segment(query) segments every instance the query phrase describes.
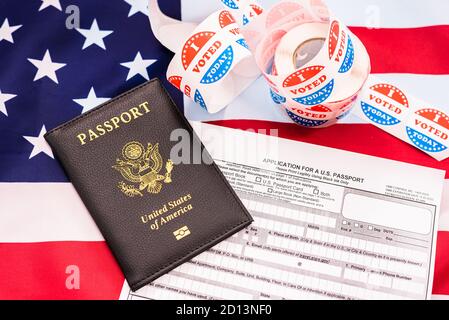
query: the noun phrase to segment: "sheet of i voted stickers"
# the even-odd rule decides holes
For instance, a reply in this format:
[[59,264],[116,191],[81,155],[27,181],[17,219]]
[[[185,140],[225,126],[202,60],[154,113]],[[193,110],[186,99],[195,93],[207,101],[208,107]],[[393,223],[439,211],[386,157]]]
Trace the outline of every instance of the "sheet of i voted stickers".
[[195,123],[194,128],[244,204],[254,217],[255,222],[249,227],[140,290],[132,292],[125,282],[120,299],[366,299],[419,299],[430,298],[433,275],[436,235],[444,175],[443,171],[268,136],[210,125]]
[[383,81],[374,76],[370,76],[366,85],[357,102],[353,112],[359,117],[418,148],[422,150],[438,160],[443,160],[448,157],[449,153],[449,116],[437,108],[414,96],[401,90],[401,89],[393,84]]

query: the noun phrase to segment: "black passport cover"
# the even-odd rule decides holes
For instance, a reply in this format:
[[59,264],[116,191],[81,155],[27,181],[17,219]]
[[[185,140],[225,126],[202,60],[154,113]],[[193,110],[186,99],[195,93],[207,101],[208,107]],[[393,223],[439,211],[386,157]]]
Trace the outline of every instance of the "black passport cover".
[[[171,149],[179,141],[169,141],[173,129],[183,128],[197,139],[190,125],[177,108],[159,81],[154,79],[50,131],[45,136],[113,252],[132,290],[138,289],[250,224],[253,220],[215,164],[174,164],[169,158]],[[206,150],[202,155],[212,161]]]

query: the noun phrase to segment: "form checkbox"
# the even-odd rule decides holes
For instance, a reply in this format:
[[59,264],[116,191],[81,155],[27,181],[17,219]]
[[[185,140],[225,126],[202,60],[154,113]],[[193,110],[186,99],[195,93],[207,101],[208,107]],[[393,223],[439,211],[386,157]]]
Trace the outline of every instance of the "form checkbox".
[[255,181],[257,182],[261,182],[261,177],[256,177]]

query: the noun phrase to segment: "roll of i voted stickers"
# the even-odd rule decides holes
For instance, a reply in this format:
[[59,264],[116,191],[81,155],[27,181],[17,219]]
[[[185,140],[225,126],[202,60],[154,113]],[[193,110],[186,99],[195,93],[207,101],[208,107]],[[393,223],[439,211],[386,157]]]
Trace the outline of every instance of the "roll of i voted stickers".
[[329,15],[329,12],[320,1],[281,1],[254,19],[244,30],[257,31],[263,35],[258,43],[252,48],[258,66],[270,86],[271,96],[274,102],[284,106],[288,115],[297,123],[301,125],[305,123],[306,127],[319,128],[331,125],[346,115],[361,91],[369,75],[370,69],[370,62],[368,54],[365,48],[358,38],[354,35],[337,19]]
[[[227,10],[221,10],[213,13],[202,22],[193,27],[191,23],[186,23],[167,17],[160,11],[157,0],[149,0],[149,14],[151,26],[154,34],[162,44],[163,44],[176,53],[167,70],[167,79],[172,84],[210,113],[215,113],[223,109],[251,84],[260,74],[247,44],[233,15]],[[189,33],[186,37],[186,29]]]
[[335,124],[338,120],[342,119],[347,116],[350,112],[357,97],[352,97],[342,101],[333,103],[330,107],[323,105],[316,105],[304,110],[303,108],[299,108],[294,105],[286,105],[285,110],[290,118],[296,123],[303,126],[310,128],[316,128],[325,126],[329,126]]
[[[340,30],[342,24],[335,20],[331,24],[329,32],[329,25],[321,23],[308,23],[296,27],[283,38],[275,55],[276,70],[279,75],[290,74],[283,82],[283,88],[289,88],[289,94],[293,94],[293,100],[300,104],[305,105],[327,104],[334,111],[332,104],[338,101],[342,101],[355,96],[359,93],[369,74],[369,58],[367,52],[358,39],[350,36],[346,30]],[[302,44],[299,48],[306,45],[312,41],[319,42],[327,35],[327,38],[321,50],[311,59],[307,58],[307,53],[298,55],[298,50],[291,40],[297,38],[302,40]],[[300,65],[290,63],[292,55],[295,62],[305,58],[306,64]],[[298,87],[290,89],[298,83]],[[312,26],[314,31],[309,31]],[[358,59],[354,60],[357,54]]]

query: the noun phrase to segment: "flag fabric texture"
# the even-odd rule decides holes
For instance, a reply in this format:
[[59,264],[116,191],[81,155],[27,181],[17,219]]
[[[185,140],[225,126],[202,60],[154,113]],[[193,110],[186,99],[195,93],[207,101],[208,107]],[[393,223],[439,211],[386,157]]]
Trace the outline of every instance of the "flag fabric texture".
[[[124,278],[104,240],[43,137],[46,132],[121,93],[154,77],[162,79],[180,107],[190,119],[198,119],[237,129],[278,129],[281,137],[447,170],[449,166],[449,160],[439,162],[380,130],[351,117],[343,123],[324,129],[310,131],[277,117],[268,94],[257,96],[264,100],[264,111],[251,103],[245,108],[237,108],[212,116],[205,115],[203,109],[185,100],[165,79],[165,73],[172,54],[153,37],[148,20],[147,0],[31,0],[25,1],[1,0],[0,8],[0,299],[118,299]],[[449,112],[449,65],[447,58],[449,51],[449,2],[442,0],[369,0],[327,0],[330,7],[365,44],[371,57],[373,73],[399,84],[416,95]],[[435,298],[449,298],[449,181],[445,186],[438,236],[433,292]],[[174,18],[199,19],[207,14],[208,5],[199,6],[204,0],[169,0],[160,2],[163,11]]]

